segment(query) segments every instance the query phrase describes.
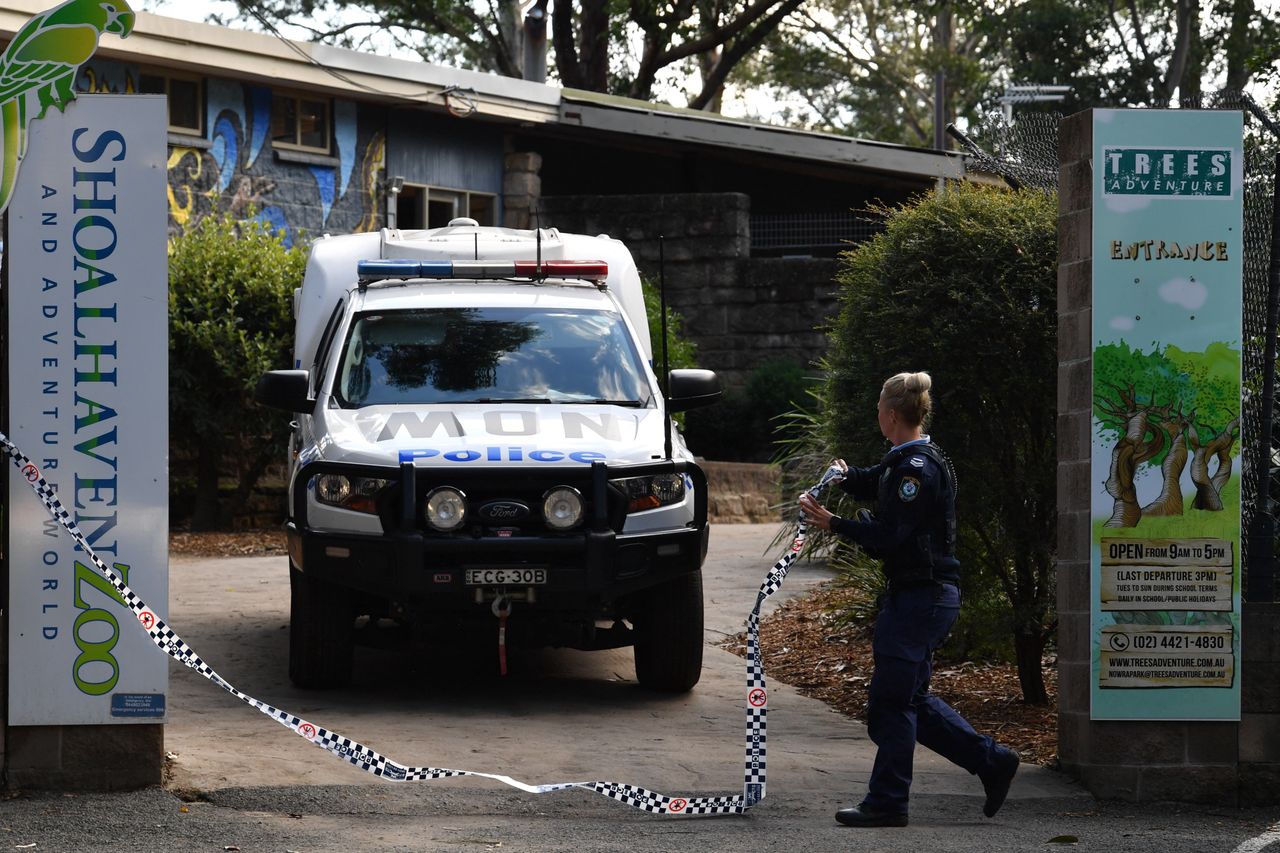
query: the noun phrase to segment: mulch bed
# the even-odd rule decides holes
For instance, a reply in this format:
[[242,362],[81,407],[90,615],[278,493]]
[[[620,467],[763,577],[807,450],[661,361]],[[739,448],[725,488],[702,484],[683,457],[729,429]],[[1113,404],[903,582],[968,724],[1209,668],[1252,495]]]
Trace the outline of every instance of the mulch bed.
[[[843,714],[866,722],[865,708],[873,664],[870,628],[843,624],[836,616],[854,593],[828,582],[803,597],[788,600],[761,622],[761,642],[767,677],[794,687],[804,695],[817,698]],[[1042,707],[1023,704],[1015,665],[935,660],[932,691],[959,711],[981,733],[989,734],[1018,751],[1026,762],[1054,767],[1057,761],[1056,668],[1047,664],[1043,670],[1050,703]],[[723,647],[745,657],[745,632],[725,640]]]
[[287,554],[286,539],[283,527],[269,529],[232,532],[205,532],[171,531],[169,537],[169,552],[171,556],[210,557],[270,556]]

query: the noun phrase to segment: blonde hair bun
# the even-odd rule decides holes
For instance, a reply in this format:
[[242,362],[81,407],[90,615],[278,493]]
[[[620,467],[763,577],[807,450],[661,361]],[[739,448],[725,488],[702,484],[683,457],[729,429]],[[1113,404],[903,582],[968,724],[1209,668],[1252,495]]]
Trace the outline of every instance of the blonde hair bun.
[[926,372],[911,373],[903,374],[905,389],[908,391],[917,393],[930,391],[931,385],[931,376]]
[[926,372],[901,372],[886,380],[882,389],[882,397],[888,407],[898,412],[905,422],[912,426],[922,426],[927,424],[932,408],[932,402],[929,392],[932,382],[930,375]]

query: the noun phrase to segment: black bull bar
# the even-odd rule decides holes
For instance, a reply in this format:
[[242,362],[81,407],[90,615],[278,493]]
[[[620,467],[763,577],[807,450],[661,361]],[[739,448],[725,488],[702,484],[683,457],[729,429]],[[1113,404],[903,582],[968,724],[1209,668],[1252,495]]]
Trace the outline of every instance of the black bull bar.
[[[428,549],[440,556],[450,555],[464,563],[504,564],[517,552],[526,560],[583,564],[590,589],[615,595],[646,586],[669,574],[697,570],[706,554],[707,484],[705,474],[695,462],[669,460],[612,466],[600,460],[576,466],[533,464],[500,468],[423,466],[403,461],[396,472],[387,466],[317,460],[303,465],[293,477],[293,517],[289,525],[291,548],[298,546],[297,566],[310,573],[312,567],[324,571],[324,544],[345,545],[374,559],[382,570],[341,576],[372,593],[421,591],[426,580],[418,570]],[[482,492],[540,490],[552,484],[576,487],[585,498],[583,525],[567,534],[518,536],[509,538],[431,533],[419,512],[431,487],[446,485]],[[313,531],[308,524],[307,490],[312,479],[321,473],[387,479],[395,483],[380,511],[384,534],[366,534]],[[686,475],[693,481],[694,520],[677,528],[622,535],[626,519],[627,495],[612,480],[666,473]],[[681,543],[682,560],[666,561],[657,573],[640,570],[656,546],[662,542]]]

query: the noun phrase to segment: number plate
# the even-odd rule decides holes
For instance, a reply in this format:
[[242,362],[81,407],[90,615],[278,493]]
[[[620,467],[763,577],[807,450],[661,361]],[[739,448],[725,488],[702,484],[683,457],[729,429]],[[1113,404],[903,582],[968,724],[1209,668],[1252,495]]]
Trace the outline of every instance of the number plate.
[[547,584],[547,570],[542,568],[489,568],[487,569],[467,569],[466,574],[466,586],[531,586]]

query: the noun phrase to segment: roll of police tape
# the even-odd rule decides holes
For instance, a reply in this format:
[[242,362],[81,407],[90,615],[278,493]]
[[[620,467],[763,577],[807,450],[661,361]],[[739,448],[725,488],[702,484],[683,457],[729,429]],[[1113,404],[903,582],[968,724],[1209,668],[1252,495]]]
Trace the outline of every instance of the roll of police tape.
[[[742,794],[718,796],[671,796],[637,786],[605,781],[587,781],[532,785],[506,775],[474,771],[404,765],[358,742],[243,693],[214,670],[96,554],[37,467],[1,432],[2,447],[55,520],[70,534],[131,611],[158,648],[246,704],[253,707],[306,740],[362,770],[386,780],[404,782],[460,777],[489,778],[528,793],[541,794],[570,789],[587,789],[649,813],[680,815],[742,814],[764,799],[766,790],[766,732],[768,697],[759,640],[760,610],[765,601],[780,589],[790,567],[802,550],[808,530],[802,513],[799,518],[797,531],[787,552],[773,565],[763,581],[747,623],[745,780]],[[833,464],[807,493],[818,496],[829,483],[843,478],[843,472]]]

